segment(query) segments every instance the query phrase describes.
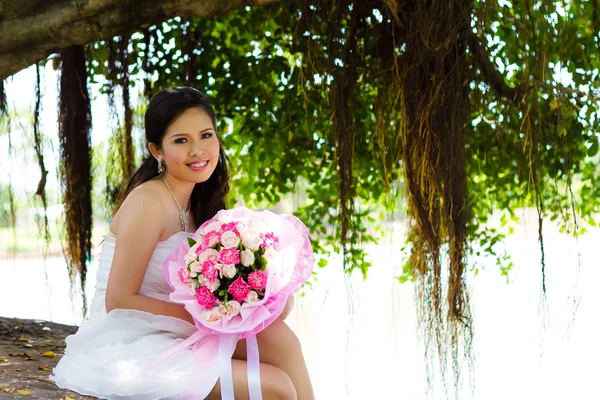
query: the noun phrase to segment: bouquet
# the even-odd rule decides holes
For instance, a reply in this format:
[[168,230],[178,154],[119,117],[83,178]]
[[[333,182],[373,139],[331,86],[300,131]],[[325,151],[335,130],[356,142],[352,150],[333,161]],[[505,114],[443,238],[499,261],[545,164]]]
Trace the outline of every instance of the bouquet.
[[[277,215],[268,211],[259,212],[240,207],[229,210],[221,210],[210,220],[205,223],[165,261],[164,269],[165,277],[173,290],[169,297],[171,301],[182,304],[193,317],[198,332],[171,352],[195,344],[201,346],[205,336],[216,335],[219,339],[218,358],[223,398],[233,397],[230,359],[238,339],[247,338],[249,372],[249,386],[252,399],[260,398],[259,361],[255,335],[269,325],[281,314],[289,296],[307,280],[311,273],[314,260],[307,228],[299,219],[291,215]],[[210,352],[201,348],[200,352],[206,358]]]

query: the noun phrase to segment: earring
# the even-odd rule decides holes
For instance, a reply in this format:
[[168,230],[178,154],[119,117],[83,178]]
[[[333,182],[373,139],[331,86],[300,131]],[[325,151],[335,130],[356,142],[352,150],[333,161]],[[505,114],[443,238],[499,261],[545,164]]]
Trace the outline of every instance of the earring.
[[164,169],[162,164],[162,160],[160,159],[156,160],[158,161],[158,174],[161,175],[162,175]]

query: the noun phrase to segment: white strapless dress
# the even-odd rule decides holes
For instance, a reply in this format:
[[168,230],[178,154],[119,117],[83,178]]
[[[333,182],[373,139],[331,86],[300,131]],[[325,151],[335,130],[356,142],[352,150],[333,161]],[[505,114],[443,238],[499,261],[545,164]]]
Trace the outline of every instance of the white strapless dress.
[[[193,360],[191,349],[183,350],[157,362],[158,358],[175,345],[182,342],[197,331],[194,325],[177,318],[156,315],[142,311],[116,309],[106,314],[105,303],[106,286],[114,254],[116,238],[111,233],[105,237],[100,255],[94,296],[91,306],[89,319],[81,325],[77,333],[67,337],[65,353],[50,377],[59,387],[104,399],[150,400],[167,399],[190,399],[187,389],[192,382],[203,388],[201,393],[195,393],[193,399],[201,399],[207,395],[217,381],[219,372],[217,365],[205,365],[200,368]],[[190,233],[179,232],[158,244],[151,258],[139,294],[169,302],[171,289],[163,276],[163,262]]]

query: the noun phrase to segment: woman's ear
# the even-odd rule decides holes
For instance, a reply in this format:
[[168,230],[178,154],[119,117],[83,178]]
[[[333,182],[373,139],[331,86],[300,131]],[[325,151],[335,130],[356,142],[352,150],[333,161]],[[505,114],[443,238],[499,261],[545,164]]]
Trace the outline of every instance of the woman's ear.
[[150,152],[155,159],[163,159],[161,150],[154,144],[155,143],[150,142],[147,146]]

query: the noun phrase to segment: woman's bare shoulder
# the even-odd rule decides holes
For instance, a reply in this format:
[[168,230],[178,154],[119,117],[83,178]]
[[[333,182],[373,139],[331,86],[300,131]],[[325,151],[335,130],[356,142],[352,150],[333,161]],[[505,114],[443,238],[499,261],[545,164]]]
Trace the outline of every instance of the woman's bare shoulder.
[[164,209],[165,195],[156,181],[147,181],[134,188],[127,196],[114,216],[110,225],[110,230],[117,236],[121,225],[130,224],[132,221],[137,223],[141,219],[152,219],[158,227],[162,225],[161,220],[164,214],[160,211]]

